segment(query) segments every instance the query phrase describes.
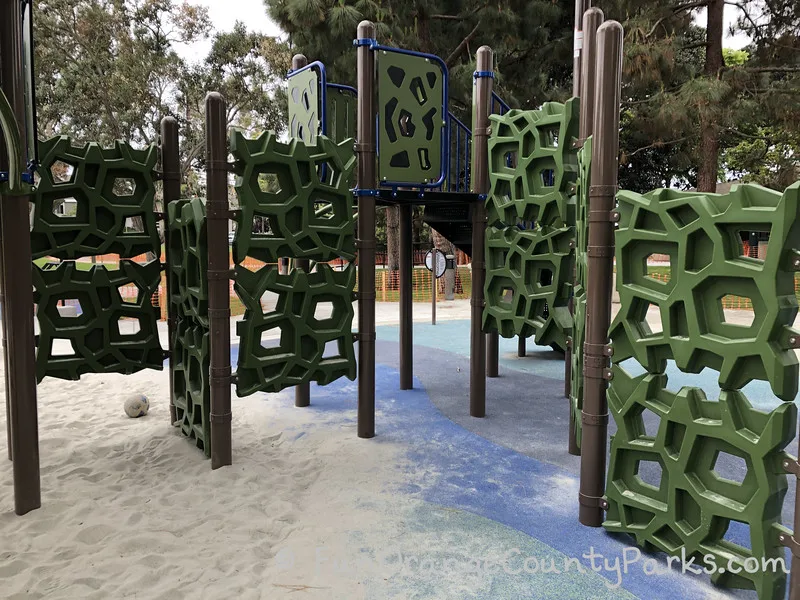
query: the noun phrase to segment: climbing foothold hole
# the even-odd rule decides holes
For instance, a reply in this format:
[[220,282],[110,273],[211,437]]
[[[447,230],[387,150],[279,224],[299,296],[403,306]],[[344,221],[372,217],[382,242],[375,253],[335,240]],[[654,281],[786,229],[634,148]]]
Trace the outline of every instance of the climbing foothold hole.
[[743,457],[719,450],[716,456],[712,468],[713,474],[718,478],[737,485],[742,485],[749,469],[747,462]]
[[731,325],[748,328],[753,326],[756,317],[752,299],[748,297],[728,294],[718,300],[723,323]]
[[132,283],[128,283],[118,287],[118,292],[123,303],[128,304],[136,305],[139,301],[140,290],[136,284]]
[[76,198],[72,197],[68,197],[53,201],[53,214],[60,218],[73,218],[77,216],[78,202]]
[[136,190],[136,183],[133,179],[119,177],[114,179],[112,188],[112,192],[115,196],[122,197],[130,197],[134,195]]
[[53,182],[55,185],[74,183],[76,170],[74,166],[61,160],[57,160],[51,165],[50,170]]
[[266,170],[259,173],[257,179],[260,191],[264,193],[275,194],[279,194],[282,190],[277,172],[275,172]]

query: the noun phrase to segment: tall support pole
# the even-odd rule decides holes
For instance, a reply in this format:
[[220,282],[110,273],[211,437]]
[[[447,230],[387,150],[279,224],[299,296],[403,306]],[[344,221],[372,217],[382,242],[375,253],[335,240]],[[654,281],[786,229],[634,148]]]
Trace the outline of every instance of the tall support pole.
[[[375,196],[368,194],[358,196],[358,312],[359,367],[358,380],[358,437],[370,438],[375,436],[375,212]],[[358,189],[366,191],[377,189],[376,149],[375,56],[370,44],[375,38],[375,24],[365,20],[359,24],[357,32],[357,87],[358,91],[357,116],[357,136],[356,149],[358,156]]]
[[[13,472],[15,511],[19,516],[41,507],[41,498],[35,360],[29,205],[29,196],[5,196],[0,199],[0,235],[4,298],[3,313],[7,337],[5,351],[7,358],[8,419],[10,423],[11,451],[13,458]],[[0,3],[0,84],[14,111],[20,131],[25,131],[25,111],[21,28],[21,2],[6,0]],[[3,170],[8,170],[9,157],[4,155],[0,157]]]
[[213,92],[206,95],[206,157],[207,193],[208,283],[209,293],[208,310],[210,333],[210,400],[211,452],[212,470],[232,464],[232,437],[230,335],[230,258],[228,244],[228,225],[230,213],[228,199],[227,129],[226,102],[221,94]]
[[[583,34],[583,60],[581,65],[580,82],[583,97],[580,107],[579,145],[583,145],[588,137],[592,135],[594,123],[594,102],[596,82],[596,71],[595,66],[597,50],[597,31],[604,19],[604,14],[600,8],[590,8],[584,13],[582,30]],[[568,446],[569,453],[576,456],[580,455],[580,449],[576,437],[575,415],[570,409],[570,418]],[[565,389],[567,397],[571,396],[572,363],[571,344],[566,353],[566,368]],[[574,315],[574,298],[570,298],[570,310]],[[575,273],[573,273],[573,281],[576,285]],[[579,348],[574,350],[580,353],[583,349]]]
[[434,246],[432,250],[431,259],[431,293],[432,303],[431,307],[432,311],[431,316],[431,321],[432,325],[436,325],[437,286],[436,269],[436,265],[438,249]]
[[499,332],[490,332],[486,334],[486,376],[493,378],[499,377]]
[[[583,22],[584,15],[591,5],[591,0],[575,0],[573,82],[573,91],[572,96],[576,98],[583,96],[588,99],[591,95],[587,95],[584,91],[582,76],[582,67],[585,62],[586,54],[587,43],[585,37]],[[570,399],[571,393],[572,363],[572,340],[569,339],[565,351],[565,397]],[[570,313],[574,315],[574,300],[571,296],[568,305]],[[573,450],[572,443],[573,433],[570,433],[570,454]],[[570,430],[572,432],[573,425],[571,421]]]
[[169,267],[169,257],[170,237],[168,215],[169,203],[179,200],[181,193],[181,178],[179,148],[179,128],[177,120],[173,117],[167,117],[161,120],[161,151],[163,190],[164,240],[166,250],[165,255],[167,262],[166,293],[166,303],[168,330],[169,366],[169,381],[170,389],[169,396],[170,422],[174,424],[177,420],[176,408],[174,402],[174,375],[175,355],[174,338],[177,326],[176,315],[171,303],[171,297]]
[[[6,316],[2,264],[2,253],[0,250],[0,321],[2,321],[2,346],[4,358],[4,373],[9,373],[9,364],[8,345],[6,333]],[[13,460],[12,441],[12,435],[10,413],[10,397],[9,378],[5,377],[6,422],[7,428],[7,455],[9,460]],[[0,237],[0,248],[2,248],[2,238]],[[2,228],[0,228],[0,236],[2,235]]]
[[[482,330],[482,321],[484,305],[486,208],[483,200],[474,203],[472,210],[472,283],[471,306],[470,369],[470,414],[474,417],[485,417],[486,393],[486,337]],[[480,194],[487,194],[489,190],[489,169],[488,142],[493,78],[490,74],[493,69],[493,51],[487,46],[481,46],[477,52],[477,61],[473,89],[473,167],[472,172],[473,192]]]
[[603,521],[607,442],[608,411],[606,395],[609,357],[608,334],[611,317],[612,283],[614,248],[614,227],[612,218],[618,181],[619,123],[620,116],[623,28],[617,21],[608,21],[598,29],[596,69],[597,73],[597,85],[594,99],[593,160],[590,190],[589,225],[586,341],[584,347],[584,399],[582,413],[582,445],[579,502],[579,519],[582,524],[595,527],[601,526]]
[[[310,383],[306,382],[295,387],[295,407],[306,407],[310,406]],[[308,63],[307,59],[303,54],[298,54],[292,57],[292,71],[304,68]],[[310,267],[310,261],[307,259],[295,259],[294,263],[296,268],[308,274]]]
[[518,338],[518,357],[525,357],[527,348],[527,338],[521,335]]
[[412,205],[404,204],[399,207],[399,212],[400,296],[400,390],[411,390],[413,386],[413,311],[412,283],[413,271],[412,223]]
[[584,56],[584,52],[586,47],[585,36],[583,28],[583,18],[585,13],[591,6],[591,0],[575,0],[574,40],[573,81],[573,97],[580,97],[583,95],[581,75]]

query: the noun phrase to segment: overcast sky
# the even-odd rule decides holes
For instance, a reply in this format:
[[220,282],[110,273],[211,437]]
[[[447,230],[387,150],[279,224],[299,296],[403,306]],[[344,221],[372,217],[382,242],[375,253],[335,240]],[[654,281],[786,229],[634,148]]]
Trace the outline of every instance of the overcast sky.
[[[249,30],[263,32],[273,36],[279,36],[283,32],[268,18],[263,0],[193,0],[193,4],[199,4],[208,7],[211,20],[215,29],[219,31],[230,31],[237,20],[245,22]],[[725,5],[726,37],[725,46],[731,48],[738,49],[748,44],[748,39],[741,35],[733,37],[727,35],[728,28],[736,21],[739,12],[734,6]],[[210,50],[210,40],[204,40],[195,44],[184,45],[178,48],[178,52],[186,58],[200,60]],[[704,27],[706,19],[704,10],[698,13],[696,18],[697,24]]]

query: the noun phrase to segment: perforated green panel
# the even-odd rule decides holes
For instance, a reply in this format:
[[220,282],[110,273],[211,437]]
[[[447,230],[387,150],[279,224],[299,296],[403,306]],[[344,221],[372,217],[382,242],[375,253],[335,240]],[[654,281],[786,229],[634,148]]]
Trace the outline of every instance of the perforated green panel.
[[176,408],[177,418],[175,425],[210,457],[210,397],[209,376],[210,358],[208,308],[208,257],[207,224],[205,203],[198,198],[170,202],[167,209],[170,234],[168,251],[170,304],[177,321],[171,342],[174,369],[173,386],[173,400]]
[[572,318],[567,307],[571,291],[574,254],[570,246],[574,237],[575,201],[570,195],[574,193],[578,170],[576,149],[574,145],[578,124],[578,102],[574,99],[564,104],[546,103],[540,111],[513,110],[503,115],[491,115],[492,133],[489,142],[490,164],[490,192],[486,204],[488,221],[491,226],[486,237],[487,270],[485,292],[484,326],[487,331],[497,331],[504,337],[535,335],[536,343],[564,349],[572,327]]
[[390,182],[417,185],[437,182],[442,174],[443,162],[443,130],[445,123],[444,71],[438,63],[427,58],[383,50],[378,50],[377,55],[378,115],[378,165],[379,183]]
[[171,300],[179,319],[191,318],[197,325],[208,326],[208,248],[206,228],[206,211],[204,202],[198,198],[190,200],[182,200],[171,202],[168,207],[170,257],[169,266]]
[[[128,259],[150,251],[160,255],[160,242],[154,211],[155,186],[153,172],[158,159],[158,148],[154,145],[142,150],[134,150],[130,145],[118,141],[113,148],[104,148],[95,142],[78,147],[72,146],[70,138],[63,136],[43,141],[39,146],[41,165],[39,172],[41,178],[35,192],[31,239],[33,258],[49,256],[62,259],[70,259],[94,255],[117,254]],[[75,215],[55,214],[65,199],[75,207]]]
[[[159,341],[157,327],[160,311],[152,305],[151,298],[156,291],[160,280],[160,264],[154,261],[145,265],[122,261],[119,270],[111,271],[102,266],[94,266],[85,271],[78,270],[72,261],[40,268],[33,264],[34,301],[37,305],[37,314],[40,332],[37,337],[36,370],[39,382],[46,376],[74,380],[87,373],[117,373],[130,374],[146,369],[162,370],[164,357]],[[79,303],[78,316],[63,316],[58,310],[62,300],[73,306]],[[67,341],[72,350],[62,354]]]
[[356,138],[357,130],[357,92],[351,89],[335,87],[329,85],[327,91],[327,136],[337,143]]
[[[280,143],[271,131],[253,140],[246,139],[241,131],[231,130],[231,148],[237,173],[236,188],[241,208],[233,249],[234,262],[239,263],[247,256],[269,263],[277,262],[279,257],[305,258],[326,261],[341,257],[352,260],[355,254],[353,199],[349,186],[356,160],[351,139],[337,145],[324,136],[319,136],[316,145],[309,146],[296,140],[286,144]],[[253,234],[252,227],[255,217],[267,217],[271,231]],[[330,209],[317,215],[315,209],[330,204]],[[324,181],[319,180],[324,167]]]
[[[646,374],[632,378],[619,365],[615,365],[613,381],[608,393],[609,408],[619,429],[612,439],[606,496],[609,504],[604,527],[610,531],[630,533],[641,546],[648,543],[670,554],[694,556],[698,567],[707,568],[703,556],[713,557],[717,572],[711,576],[712,582],[729,587],[757,589],[760,600],[784,598],[785,575],[779,566],[748,573],[753,567],[743,561],[754,556],[760,566],[763,559],[784,558],[784,548],[778,543],[778,535],[787,530],[780,525],[781,507],[788,486],[781,462],[788,456],[782,451],[794,436],[797,411],[793,403],[785,403],[768,414],[755,410],[740,391],[722,391],[718,401],[709,401],[698,388],[684,388],[677,393],[666,390],[667,376]],[[732,480],[724,470],[731,459],[745,462],[747,471],[741,482]],[[658,428],[647,434],[642,417],[646,409],[660,418]],[[728,533],[732,525],[741,528],[735,542]],[[731,573],[731,564],[741,572]]]
[[577,154],[574,144],[578,134],[579,105],[577,99],[570,99],[566,104],[545,103],[539,111],[512,110],[504,115],[490,115],[492,132],[489,142],[490,172],[490,193],[486,204],[488,224],[498,226],[515,225],[521,221],[556,227],[574,223],[574,205],[571,201],[578,175]]
[[486,233],[486,282],[485,289],[486,307],[483,314],[483,326],[485,331],[497,331],[504,337],[509,338],[518,335],[525,337],[535,336],[536,343],[564,348],[572,320],[568,308],[568,301],[572,270],[571,242],[573,237],[572,229],[568,227],[524,231],[512,226],[502,230],[491,226]]
[[311,67],[292,75],[288,79],[288,89],[289,101],[288,105],[289,131],[290,137],[298,139],[310,145],[314,145],[320,132],[321,125],[320,96],[320,80],[316,67]]
[[[798,361],[788,339],[798,334],[790,327],[797,312],[794,284],[793,260],[800,256],[800,225],[797,218],[800,201],[800,182],[782,194],[754,185],[734,186],[729,194],[719,195],[660,190],[644,195],[627,192],[618,193],[620,224],[616,237],[617,286],[622,307],[610,330],[616,359],[635,357],[650,373],[662,373],[671,357],[682,371],[698,373],[706,367],[719,371],[719,385],[724,389],[738,389],[753,380],[767,380],[779,398],[792,401],[798,390]],[[726,323],[720,300],[729,294],[751,299],[755,315],[751,326]],[[764,261],[743,256],[740,231],[770,231],[769,251]],[[648,276],[647,258],[653,253],[670,256],[671,274],[667,282]],[[652,331],[644,319],[650,305],[659,308],[663,332]]]
[[[329,265],[319,263],[311,274],[294,269],[289,275],[279,275],[276,266],[266,265],[255,273],[237,265],[235,290],[245,307],[244,319],[237,324],[237,332],[240,337],[237,374],[237,394],[241,397],[260,391],[272,392],[311,381],[324,385],[344,376],[351,380],[356,378],[356,366],[352,330],[354,290],[356,277],[355,265],[351,263],[342,271],[334,271]],[[271,294],[277,294],[277,304],[273,310],[265,313],[261,302]],[[280,333],[279,340],[272,342],[266,338],[271,333]]]
[[209,331],[207,327],[195,325],[191,319],[182,319],[178,324],[173,343],[174,361],[173,398],[177,416],[176,424],[184,434],[196,443],[197,447],[202,449],[206,455],[210,457],[210,389],[209,384],[210,362]]
[[573,320],[572,337],[570,402],[574,425],[576,429],[576,441],[580,448],[582,429],[581,413],[583,404],[583,347],[585,340],[586,316],[586,296],[587,268],[589,187],[591,178],[592,139],[589,137],[578,154],[579,174],[576,191],[575,280],[573,291],[573,305],[574,311]]

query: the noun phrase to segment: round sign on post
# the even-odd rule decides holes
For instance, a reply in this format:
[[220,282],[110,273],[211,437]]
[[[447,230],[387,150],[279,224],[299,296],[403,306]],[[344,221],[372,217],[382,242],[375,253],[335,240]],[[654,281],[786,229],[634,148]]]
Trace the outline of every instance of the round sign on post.
[[428,251],[425,257],[425,265],[428,270],[432,272],[434,260],[433,257],[434,251],[436,256],[435,261],[435,275],[437,279],[444,275],[446,268],[446,258],[443,252],[437,249],[437,250]]

